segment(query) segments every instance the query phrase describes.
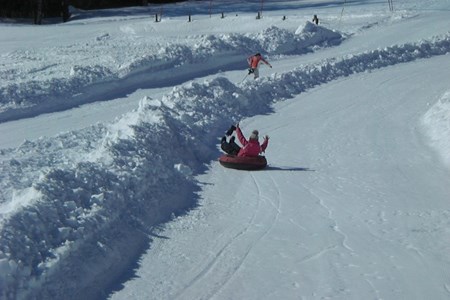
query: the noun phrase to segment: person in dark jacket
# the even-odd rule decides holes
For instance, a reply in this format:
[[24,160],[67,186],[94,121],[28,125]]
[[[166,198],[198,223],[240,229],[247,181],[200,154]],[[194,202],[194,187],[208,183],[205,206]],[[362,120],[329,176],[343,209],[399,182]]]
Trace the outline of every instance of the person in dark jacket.
[[316,14],[315,16],[314,14],[313,20],[312,18],[312,22],[316,24],[317,26],[319,23],[319,19]]

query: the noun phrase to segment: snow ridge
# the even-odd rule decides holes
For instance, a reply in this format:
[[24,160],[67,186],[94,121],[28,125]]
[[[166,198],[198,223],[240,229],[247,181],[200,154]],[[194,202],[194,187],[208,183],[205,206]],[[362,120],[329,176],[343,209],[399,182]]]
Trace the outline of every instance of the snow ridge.
[[447,91],[439,100],[436,104],[433,105],[430,109],[424,116],[422,121],[424,125],[432,146],[438,151],[443,160],[446,165],[450,167],[450,154],[448,150],[450,146],[450,141],[449,137],[450,131],[450,91]]
[[[109,285],[114,278],[101,276],[103,272],[118,271],[143,250],[147,241],[144,237],[150,227],[194,206],[196,184],[188,174],[202,172],[205,163],[210,163],[218,153],[216,148],[217,138],[229,124],[245,117],[271,112],[271,104],[294,96],[310,88],[344,76],[437,55],[444,55],[450,53],[450,35],[416,43],[390,47],[337,59],[331,59],[315,65],[301,66],[292,71],[237,85],[222,77],[200,83],[190,83],[175,88],[160,101],[147,98],[142,99],[139,108],[112,124],[95,126],[84,131],[26,143],[16,150],[7,150],[2,152],[2,198],[9,199],[15,193],[28,199],[29,206],[17,208],[4,217],[0,229],[0,287],[2,299],[22,299],[32,295],[57,298],[74,299],[83,297],[96,298],[99,291],[84,289],[88,282],[96,282],[100,291]],[[41,164],[37,165],[28,151],[38,151],[46,146],[52,149]],[[90,255],[99,267],[89,269],[83,268],[83,262]],[[22,182],[14,182],[19,178],[33,178]],[[118,260],[124,262],[116,266]],[[72,138],[78,134],[80,139]]]
[[[208,62],[210,69],[203,70],[204,74],[214,73],[225,67],[236,69],[245,67],[245,58],[252,53],[257,52],[269,54],[301,54],[311,51],[315,48],[338,45],[344,38],[341,34],[319,26],[313,26],[308,22],[298,34],[273,26],[257,34],[226,34],[191,37],[199,41],[191,45],[178,44],[156,45],[151,41],[137,42],[132,39],[113,39],[106,33],[101,35],[89,44],[75,45],[49,49],[50,53],[56,54],[49,60],[43,52],[29,51],[17,51],[9,55],[0,73],[0,123],[39,113],[51,112],[69,108],[86,103],[96,101],[104,95],[119,90],[122,82],[132,81],[136,87],[152,81],[172,83],[174,74],[187,76],[192,72],[187,66]],[[86,47],[97,49],[100,54],[93,57],[84,57],[83,52],[94,53],[94,51],[85,51]],[[23,60],[27,61],[26,70],[22,70],[20,74],[30,74],[24,78],[18,78],[17,74]],[[81,56],[74,65],[72,56],[74,52]],[[101,55],[106,49],[113,49],[106,58]],[[147,74],[144,79],[133,78],[143,73]],[[216,57],[219,56],[228,58],[218,63]]]
[[275,101],[291,97],[317,85],[325,83],[338,78],[343,77],[362,72],[365,72],[393,65],[430,57],[438,55],[447,55],[450,51],[450,35],[446,35],[442,37],[434,37],[432,40],[402,45],[397,45],[380,49],[369,51],[356,55],[349,55],[343,58],[336,58],[330,59],[315,65],[303,66],[299,67],[292,71],[280,74],[276,74],[265,80],[261,80],[254,84],[249,84],[245,83],[248,94],[263,94],[264,98],[260,101],[271,97]]

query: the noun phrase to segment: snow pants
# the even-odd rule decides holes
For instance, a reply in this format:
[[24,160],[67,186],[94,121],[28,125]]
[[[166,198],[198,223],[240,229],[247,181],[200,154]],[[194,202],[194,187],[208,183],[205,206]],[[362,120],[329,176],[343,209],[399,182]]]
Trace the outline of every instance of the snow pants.
[[226,153],[232,155],[237,155],[241,149],[240,146],[235,143],[234,138],[233,136],[228,143],[225,139],[221,143],[221,149]]
[[254,79],[258,78],[259,76],[259,69],[258,67],[256,68],[250,68],[249,71],[249,75],[252,74],[254,75]]

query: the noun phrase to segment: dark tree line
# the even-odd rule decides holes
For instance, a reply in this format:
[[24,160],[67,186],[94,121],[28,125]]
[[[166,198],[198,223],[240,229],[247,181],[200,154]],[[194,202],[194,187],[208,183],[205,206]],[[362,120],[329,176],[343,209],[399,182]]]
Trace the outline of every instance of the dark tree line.
[[69,5],[85,10],[94,9],[111,8],[146,5],[150,3],[171,3],[183,1],[184,0],[0,0],[0,17],[7,18],[32,18],[35,24],[41,24],[43,18],[54,17],[62,17],[64,22],[68,20],[70,16],[69,11]]
[[181,0],[70,0],[70,4],[78,8],[85,9],[91,9],[114,8],[119,7],[136,6],[146,5],[149,3],[173,3],[183,1]]

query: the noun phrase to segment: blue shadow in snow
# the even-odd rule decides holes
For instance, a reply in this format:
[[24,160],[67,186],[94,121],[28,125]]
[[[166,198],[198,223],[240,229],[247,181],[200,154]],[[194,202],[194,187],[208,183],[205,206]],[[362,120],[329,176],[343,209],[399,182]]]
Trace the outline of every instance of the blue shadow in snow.
[[301,167],[287,167],[283,166],[279,167],[275,166],[268,166],[264,169],[267,170],[285,171],[304,171],[315,172],[315,170],[309,168]]

